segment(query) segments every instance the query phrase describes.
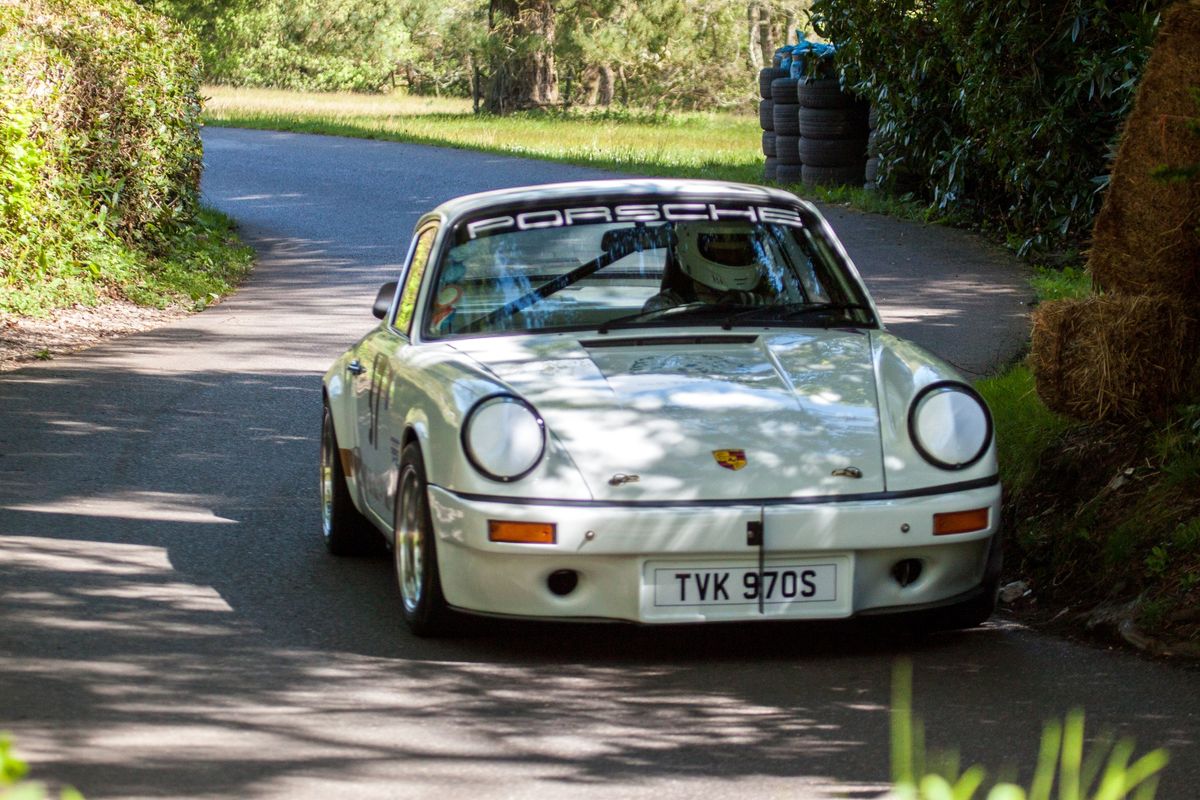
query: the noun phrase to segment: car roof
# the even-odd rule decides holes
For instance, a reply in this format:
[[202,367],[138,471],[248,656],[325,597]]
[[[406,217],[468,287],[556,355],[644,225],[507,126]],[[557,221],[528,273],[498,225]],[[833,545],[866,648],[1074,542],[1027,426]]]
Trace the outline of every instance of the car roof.
[[685,199],[702,197],[707,200],[734,200],[753,203],[765,203],[811,207],[807,202],[786,191],[748,184],[694,179],[618,179],[612,180],[581,181],[507,188],[461,196],[443,203],[427,214],[426,218],[438,216],[448,221],[496,207],[510,208],[515,206],[552,204],[577,200],[589,202],[626,201],[644,198]]

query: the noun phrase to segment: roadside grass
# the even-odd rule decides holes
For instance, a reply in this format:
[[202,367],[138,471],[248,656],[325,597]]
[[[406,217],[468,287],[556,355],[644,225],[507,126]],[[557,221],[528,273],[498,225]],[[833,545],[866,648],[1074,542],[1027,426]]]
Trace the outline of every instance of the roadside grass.
[[1066,430],[1077,423],[1048,409],[1037,395],[1034,377],[1029,367],[1022,363],[1013,366],[998,375],[979,380],[974,385],[987,402],[993,414],[1001,480],[1009,495],[1021,493],[1035,477],[1043,450]]
[[1157,748],[1134,759],[1136,744],[1132,738],[1113,739],[1109,732],[1085,737],[1084,710],[1071,709],[1063,721],[1051,720],[1043,725],[1037,760],[1027,789],[1005,778],[993,779],[982,764],[963,768],[957,749],[941,751],[930,748],[924,723],[914,711],[912,695],[912,662],[904,658],[893,664],[890,721],[892,797],[905,800],[1049,800],[1056,786],[1058,800],[1151,800],[1156,796],[1159,780],[1170,759],[1167,749]]
[[253,250],[238,239],[232,219],[214,209],[201,208],[192,222],[180,225],[165,235],[153,252],[129,246],[120,240],[92,232],[84,239],[86,252],[80,257],[44,267],[39,276],[0,284],[0,311],[24,316],[39,317],[54,309],[78,305],[93,306],[117,295],[140,305],[162,308],[174,305],[200,310],[233,291],[249,272],[253,261]]
[[[503,117],[472,114],[470,101],[460,99],[315,93],[205,86],[204,121],[209,125],[313,133],[460,148],[502,155],[535,158],[645,176],[701,178],[756,184],[764,183],[761,132],[757,117],[727,113],[664,113],[646,110],[582,110],[524,113]],[[847,204],[866,211],[928,221],[929,211],[921,205],[857,187],[810,187],[797,184],[786,187],[809,199],[832,204]]]
[[1091,276],[1085,268],[1069,266],[1059,269],[1036,265],[1031,283],[1039,303],[1061,299],[1082,299],[1092,294],[1093,290]]

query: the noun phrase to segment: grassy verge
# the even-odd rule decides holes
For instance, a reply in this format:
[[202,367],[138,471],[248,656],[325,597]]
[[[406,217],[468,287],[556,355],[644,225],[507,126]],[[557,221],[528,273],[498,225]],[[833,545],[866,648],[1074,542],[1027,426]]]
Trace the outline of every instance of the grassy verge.
[[253,250],[237,238],[234,221],[215,209],[201,208],[192,222],[179,224],[162,238],[153,251],[132,247],[113,237],[91,236],[86,255],[73,265],[62,265],[39,280],[27,280],[13,286],[0,286],[0,311],[34,317],[42,316],[53,309],[80,305],[93,306],[115,297],[122,297],[141,305],[162,308],[176,305],[199,311],[231,292],[249,272],[253,261]]
[[201,208],[193,222],[170,237],[164,254],[142,262],[121,286],[121,292],[138,304],[162,307],[171,304],[189,305],[195,310],[201,310],[233,291],[249,272],[253,263],[254,251],[237,237],[234,220],[215,209]]
[[[756,117],[723,113],[670,114],[632,111],[531,113],[500,117],[473,114],[468,100],[314,93],[205,86],[205,122],[210,125],[316,133],[460,148],[505,155],[536,158],[607,170],[659,177],[690,177],[753,183],[763,182],[762,134]],[[823,188],[794,185],[789,188],[809,198],[828,203],[844,203],[868,211],[913,219],[928,219],[925,207],[854,187]]]

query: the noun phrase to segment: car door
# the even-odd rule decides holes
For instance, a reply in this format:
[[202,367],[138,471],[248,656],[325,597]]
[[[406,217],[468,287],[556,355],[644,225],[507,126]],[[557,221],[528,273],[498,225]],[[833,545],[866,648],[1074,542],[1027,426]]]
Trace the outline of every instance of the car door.
[[404,363],[410,359],[412,329],[418,296],[437,231],[437,224],[430,224],[419,230],[414,239],[408,268],[397,290],[399,297],[394,306],[394,315],[362,342],[356,355],[361,372],[355,377],[359,453],[363,499],[368,510],[386,525],[392,524],[392,511],[402,430],[393,430],[388,420],[404,419],[403,410],[397,407],[397,400],[408,395],[404,389]]

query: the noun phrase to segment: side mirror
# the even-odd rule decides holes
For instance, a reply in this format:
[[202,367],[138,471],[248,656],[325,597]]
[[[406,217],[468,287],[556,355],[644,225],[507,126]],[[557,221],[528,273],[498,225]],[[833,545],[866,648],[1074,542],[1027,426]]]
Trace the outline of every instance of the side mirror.
[[374,316],[379,319],[383,319],[389,310],[397,291],[398,285],[397,281],[391,281],[382,285],[377,294],[372,310]]

